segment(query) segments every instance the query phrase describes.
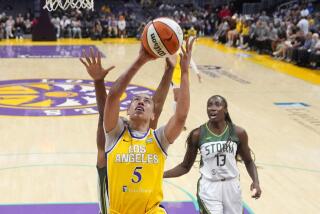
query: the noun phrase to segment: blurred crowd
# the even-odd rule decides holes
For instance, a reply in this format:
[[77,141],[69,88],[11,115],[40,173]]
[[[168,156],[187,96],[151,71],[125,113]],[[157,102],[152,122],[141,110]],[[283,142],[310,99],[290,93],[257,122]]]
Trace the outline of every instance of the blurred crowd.
[[[225,44],[231,47],[236,47],[240,49],[257,51],[260,54],[270,54],[276,59],[282,60],[303,66],[314,67],[319,66],[320,58],[320,42],[319,38],[320,24],[320,13],[316,11],[313,5],[310,3],[300,5],[296,4],[289,8],[276,11],[268,15],[265,11],[251,16],[239,14],[223,13],[228,15],[219,16],[220,22],[217,29],[214,34],[213,39],[218,42]],[[224,10],[229,10],[226,6]]]
[[[133,7],[127,6],[125,2],[119,2],[119,9],[114,9],[106,5],[102,5],[97,11],[87,10],[57,10],[50,13],[51,21],[56,31],[56,38],[90,38],[94,40],[100,40],[103,38],[116,38],[135,37],[140,38],[141,33],[148,21],[161,16],[171,17],[180,24],[186,34],[201,36],[212,36],[215,41],[229,46],[245,50],[252,50],[262,54],[270,54],[275,58],[303,66],[314,67],[318,67],[320,63],[320,43],[319,39],[320,23],[320,13],[312,3],[304,3],[292,5],[290,8],[275,10],[270,13],[265,11],[252,15],[246,15],[239,13],[234,9],[232,4],[223,6],[219,8],[212,8],[208,5],[204,8],[195,7],[191,4],[176,5],[159,1],[141,0]],[[0,39],[8,39],[12,38],[21,39],[27,34],[31,33],[33,28],[38,22],[32,13],[20,14],[14,17],[3,12],[0,15]],[[135,7],[141,11],[133,9]]]

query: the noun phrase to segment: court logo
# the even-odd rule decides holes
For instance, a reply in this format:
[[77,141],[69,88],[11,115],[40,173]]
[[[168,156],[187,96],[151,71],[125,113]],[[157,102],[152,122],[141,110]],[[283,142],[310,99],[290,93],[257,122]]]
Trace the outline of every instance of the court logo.
[[[0,115],[17,116],[63,116],[86,115],[98,114],[98,112],[93,81],[89,80],[61,79],[28,79],[24,80],[16,80],[0,81]],[[152,95],[154,91],[148,88],[136,85],[130,84],[121,98],[120,110],[125,111],[133,96],[140,93],[144,93]],[[113,82],[104,83],[108,91]]]
[[198,69],[203,73],[213,78],[219,78],[223,76],[239,83],[244,84],[250,84],[251,82],[240,77],[234,72],[230,71],[228,71],[219,66],[211,65],[197,65]]

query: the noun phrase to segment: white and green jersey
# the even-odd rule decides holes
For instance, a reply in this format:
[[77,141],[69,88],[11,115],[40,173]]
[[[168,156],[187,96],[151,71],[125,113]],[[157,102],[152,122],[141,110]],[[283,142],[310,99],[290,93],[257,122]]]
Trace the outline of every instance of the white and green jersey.
[[201,154],[200,169],[201,176],[209,180],[216,181],[224,179],[230,179],[238,177],[239,173],[236,162],[236,157],[239,140],[235,132],[235,126],[231,134],[231,128],[227,125],[222,134],[218,135],[214,134],[208,127],[207,123],[200,126],[200,132],[199,149]]

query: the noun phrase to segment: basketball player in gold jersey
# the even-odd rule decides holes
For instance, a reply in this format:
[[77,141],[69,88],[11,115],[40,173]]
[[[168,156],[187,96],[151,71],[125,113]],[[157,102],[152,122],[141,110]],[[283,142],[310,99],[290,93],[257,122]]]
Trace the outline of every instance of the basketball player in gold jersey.
[[[170,55],[170,60],[173,61],[174,65],[175,65],[174,68],[173,75],[171,83],[172,85],[174,98],[173,105],[173,110],[175,113],[176,109],[176,105],[179,94],[180,88],[181,78],[181,74],[180,59],[179,52],[181,52],[181,50],[179,50],[178,53],[171,56]],[[199,83],[203,82],[202,81],[202,78],[198,69],[192,57],[190,60],[190,66],[197,76]],[[192,36],[188,37],[188,34],[186,37],[191,39],[195,37]],[[186,129],[186,127],[183,128]]]
[[177,108],[175,113],[165,125],[155,130],[150,129],[150,122],[154,117],[154,103],[150,95],[146,94],[137,94],[132,100],[127,112],[129,117],[128,122],[123,121],[119,116],[120,99],[126,88],[139,69],[153,58],[141,46],[139,55],[130,67],[115,81],[110,90],[106,101],[104,113],[104,126],[106,134],[107,181],[107,190],[109,202],[109,212],[112,214],[162,214],[166,211],[159,206],[163,198],[162,185],[162,180],[167,150],[169,146],[180,134],[184,126],[189,109],[190,102],[188,68],[190,62],[192,47],[194,40],[186,46],[186,50],[182,49],[180,67],[181,65],[181,79],[180,92],[177,103]]
[[[94,82],[96,97],[97,104],[99,113],[99,119],[97,131],[97,139],[96,137],[98,153],[97,158],[98,183],[99,210],[99,214],[107,214],[107,202],[106,193],[106,162],[104,148],[105,150],[105,138],[103,128],[103,114],[105,103],[107,96],[104,80],[105,76],[115,67],[113,65],[107,69],[103,69],[101,62],[101,54],[97,52],[94,54],[92,47],[90,50],[90,54],[86,54],[84,49],[82,56],[85,59],[79,59],[85,66],[88,73],[92,78]],[[169,90],[170,82],[172,78],[173,70],[174,66],[172,62],[167,58],[165,71],[162,79],[153,97],[153,100],[155,104],[155,119],[150,122],[150,128],[155,129],[157,126],[158,119],[162,111],[163,106]]]

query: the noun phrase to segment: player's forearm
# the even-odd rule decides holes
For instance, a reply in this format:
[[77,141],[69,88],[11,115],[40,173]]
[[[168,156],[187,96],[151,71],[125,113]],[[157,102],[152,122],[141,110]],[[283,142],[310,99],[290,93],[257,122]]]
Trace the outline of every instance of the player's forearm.
[[147,62],[137,59],[136,59],[134,63],[116,80],[110,89],[108,96],[110,99],[110,100],[114,101],[118,100],[119,103],[119,101],[121,96],[125,91],[126,88],[129,84],[132,79],[137,72],[142,66],[142,65],[146,63]]
[[101,116],[99,118],[99,120],[97,132],[97,146],[98,150],[104,151],[105,147],[105,136],[103,128],[103,122],[104,121],[100,120]]
[[189,169],[185,167],[184,168],[182,164],[179,165],[174,168],[170,170],[165,171],[163,177],[165,178],[169,178],[178,177],[183,175],[189,172],[190,169]]
[[166,67],[165,72],[157,89],[153,97],[153,100],[155,104],[155,113],[161,113],[162,109],[168,93],[170,86],[170,81],[171,83],[174,68],[167,68]]
[[104,80],[98,80],[94,81],[94,83],[96,96],[96,100],[98,108],[99,114],[103,117],[104,108],[106,100],[107,95],[104,83]]
[[177,102],[176,112],[177,120],[181,121],[182,120],[186,120],[189,110],[190,105],[190,101],[189,82],[189,77],[188,72],[182,72],[181,76],[181,80],[179,96]]
[[134,61],[134,62],[129,68],[129,69],[122,74],[116,81],[112,86],[108,94],[104,110],[104,123],[105,131],[108,132],[112,130],[116,127],[117,122],[119,118],[120,102],[121,95],[124,93],[126,88],[134,76],[140,68],[142,65],[146,63],[146,61],[139,60],[139,58]]
[[253,160],[249,160],[251,161],[246,161],[245,164],[247,171],[253,182],[259,184],[258,174],[256,166]]

